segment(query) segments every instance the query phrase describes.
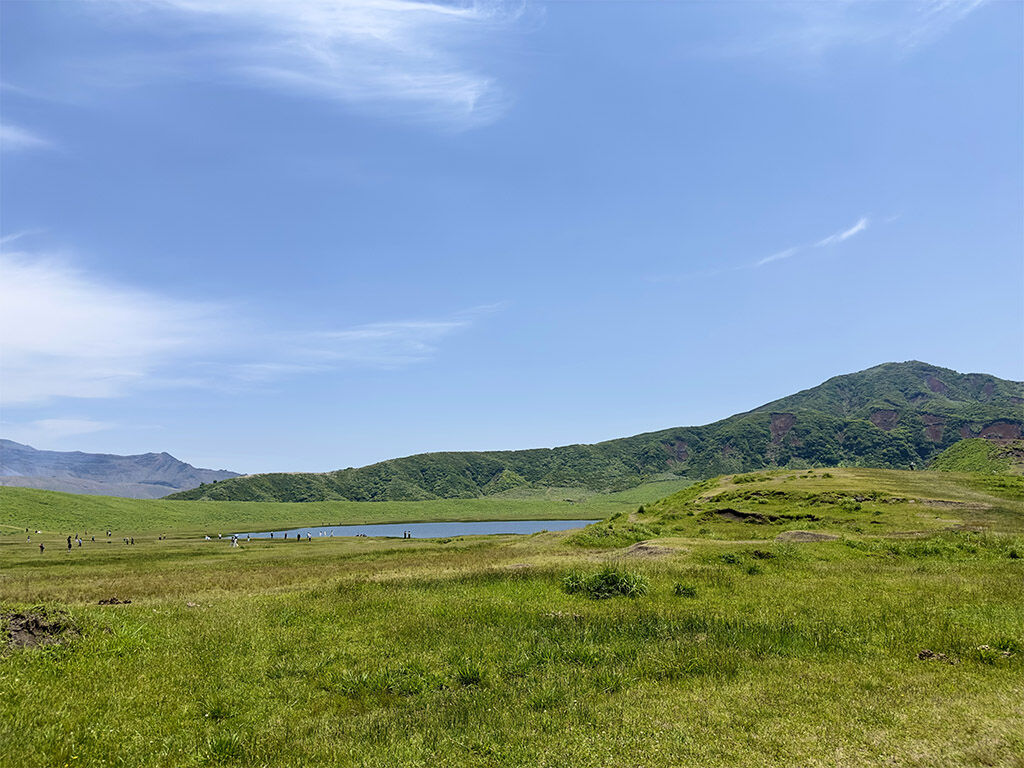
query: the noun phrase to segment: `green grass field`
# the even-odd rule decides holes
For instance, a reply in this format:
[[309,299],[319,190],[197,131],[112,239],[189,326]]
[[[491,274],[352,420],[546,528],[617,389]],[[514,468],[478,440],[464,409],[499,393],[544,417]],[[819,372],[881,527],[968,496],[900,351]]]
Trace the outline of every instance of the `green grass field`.
[[0,542],[13,540],[41,529],[44,541],[57,543],[68,534],[112,530],[116,536],[151,536],[165,534],[176,537],[309,526],[350,524],[532,519],[578,519],[601,518],[659,498],[689,485],[685,479],[650,483],[626,491],[604,495],[572,489],[550,489],[543,497],[497,497],[409,502],[229,502],[138,500],[110,497],[77,495],[10,487],[0,488]]
[[[728,477],[683,489],[684,483],[571,503],[541,499],[323,505],[100,501],[40,492],[3,493],[3,522],[21,532],[0,538],[0,603],[6,612],[63,612],[73,627],[57,645],[0,650],[0,766],[55,766],[1024,766],[1024,479],[963,474],[831,469]],[[605,521],[581,532],[444,540],[323,539],[307,543],[252,542],[235,549],[194,536],[217,525],[298,523],[303,509],[341,514],[347,522],[485,518],[487,514],[541,518],[565,507],[572,518],[603,510]],[[99,545],[41,554],[24,541],[24,524],[60,533],[71,523],[99,527],[113,514],[143,531],[135,547]],[[610,565],[644,583],[645,595],[597,600],[565,592],[564,579]],[[777,535],[798,530],[838,537],[813,543],[780,542]],[[109,597],[133,600],[129,605],[98,606]],[[484,501],[513,505],[492,510]]]

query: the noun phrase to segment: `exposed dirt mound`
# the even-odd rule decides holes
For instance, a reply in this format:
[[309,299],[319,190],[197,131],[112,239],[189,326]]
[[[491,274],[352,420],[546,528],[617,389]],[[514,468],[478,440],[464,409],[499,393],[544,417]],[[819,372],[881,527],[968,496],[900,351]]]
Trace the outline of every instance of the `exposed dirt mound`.
[[109,598],[98,600],[98,605],[116,605],[131,604],[132,600],[130,599],[120,599],[116,597]]
[[957,660],[953,659],[942,653],[933,651],[929,649],[922,649],[917,655],[918,660],[943,662],[950,664],[956,664]]
[[[779,515],[743,511],[730,508],[723,508],[711,511],[709,515],[713,515],[730,522],[740,522],[756,524],[762,524],[800,520],[816,521],[820,519],[817,515],[809,514]],[[708,514],[704,519],[708,519]]]
[[58,643],[67,635],[75,633],[74,626],[66,616],[58,612],[48,613],[45,608],[40,607],[24,612],[0,612],[0,623],[6,634],[6,645],[11,648],[27,648]]
[[671,548],[662,546],[646,542],[639,542],[632,545],[625,550],[625,555],[635,557],[658,557],[668,555],[676,552]]
[[780,533],[776,538],[776,541],[804,543],[837,540],[839,536],[832,534],[817,532],[798,530],[792,530]]

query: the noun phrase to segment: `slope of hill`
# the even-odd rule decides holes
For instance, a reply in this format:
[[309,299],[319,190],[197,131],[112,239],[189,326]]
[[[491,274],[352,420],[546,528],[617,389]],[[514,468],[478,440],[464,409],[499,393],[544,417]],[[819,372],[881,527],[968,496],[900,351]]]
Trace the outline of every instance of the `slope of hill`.
[[942,471],[957,472],[980,472],[990,474],[1024,474],[1024,441],[1018,440],[997,441],[974,438],[958,442],[934,458],[931,463],[931,468]]
[[[938,543],[927,535],[992,531],[1014,534],[1024,533],[1024,477],[972,473],[916,472],[861,468],[822,468],[811,470],[772,470],[712,478],[642,507],[630,515],[616,516],[571,535],[576,544],[591,547],[621,546],[648,539],[666,538],[813,542],[849,537],[865,545],[892,550],[902,545],[935,547]],[[1006,555],[1014,542],[994,540],[994,549],[1007,548]]]
[[818,386],[709,425],[676,428],[593,444],[529,450],[422,454],[329,473],[266,474],[241,477],[204,486],[168,497],[175,499],[302,501],[345,499],[361,501],[465,498],[511,492],[522,487],[574,486],[603,491],[630,487],[667,474],[697,478],[775,467],[848,466],[919,469],[941,451],[960,440],[975,437],[1020,439],[1024,425],[1024,383],[1008,381],[984,374],[965,374],[915,361],[885,364],[860,372],[832,378]]
[[151,453],[127,456],[39,450],[13,441],[0,439],[0,485],[35,488],[85,494],[121,496],[132,498],[157,498],[174,491],[191,489],[203,483],[238,477],[236,472],[196,468],[165,453]]

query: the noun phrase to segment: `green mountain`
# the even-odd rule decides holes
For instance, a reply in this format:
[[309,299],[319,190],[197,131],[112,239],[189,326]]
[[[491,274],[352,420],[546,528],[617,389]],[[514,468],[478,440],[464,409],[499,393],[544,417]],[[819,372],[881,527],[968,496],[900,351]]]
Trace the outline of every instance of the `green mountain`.
[[512,494],[536,487],[579,487],[600,491],[624,489],[655,478],[677,475],[696,479],[773,467],[854,466],[909,469],[922,467],[935,455],[964,438],[1020,439],[1024,425],[1024,383],[1008,381],[984,374],[965,374],[915,361],[883,364],[860,372],[832,378],[818,386],[706,426],[673,428],[594,444],[514,451],[429,453],[391,460],[363,467],[324,473],[278,473],[238,477],[201,486],[166,498],[250,501],[310,501],[340,499],[366,501],[468,498],[499,493]]

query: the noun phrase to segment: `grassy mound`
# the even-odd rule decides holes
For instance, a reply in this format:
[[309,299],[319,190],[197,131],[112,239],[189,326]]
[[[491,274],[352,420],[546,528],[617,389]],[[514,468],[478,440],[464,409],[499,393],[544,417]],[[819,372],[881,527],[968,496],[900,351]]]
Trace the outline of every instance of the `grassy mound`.
[[952,472],[977,472],[989,474],[1024,474],[1024,441],[996,442],[979,438],[972,438],[955,444],[938,455],[931,463],[931,469]]

